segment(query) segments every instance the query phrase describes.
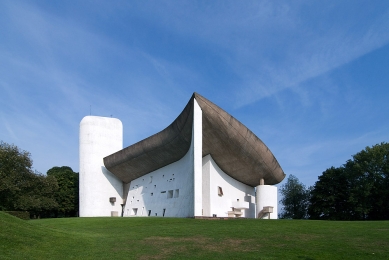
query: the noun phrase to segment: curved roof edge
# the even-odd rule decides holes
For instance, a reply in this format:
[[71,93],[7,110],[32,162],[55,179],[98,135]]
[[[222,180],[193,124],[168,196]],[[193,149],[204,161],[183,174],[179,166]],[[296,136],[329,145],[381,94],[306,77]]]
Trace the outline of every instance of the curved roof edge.
[[105,167],[124,182],[127,183],[148,173],[181,159],[189,149],[192,137],[193,113],[193,100],[195,99],[202,110],[203,124],[203,156],[211,154],[214,160],[225,173],[241,182],[251,186],[258,186],[262,177],[266,184],[276,184],[282,181],[285,175],[275,157],[262,141],[246,127],[237,120],[215,104],[195,92],[185,108],[172,124],[160,132],[124,149],[104,158]]

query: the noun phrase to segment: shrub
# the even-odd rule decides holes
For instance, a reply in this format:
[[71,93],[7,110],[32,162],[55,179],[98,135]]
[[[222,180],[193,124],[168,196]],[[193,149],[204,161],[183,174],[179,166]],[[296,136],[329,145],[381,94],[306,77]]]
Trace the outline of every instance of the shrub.
[[30,213],[26,211],[4,211],[4,212],[19,218],[25,220],[29,220],[30,218]]

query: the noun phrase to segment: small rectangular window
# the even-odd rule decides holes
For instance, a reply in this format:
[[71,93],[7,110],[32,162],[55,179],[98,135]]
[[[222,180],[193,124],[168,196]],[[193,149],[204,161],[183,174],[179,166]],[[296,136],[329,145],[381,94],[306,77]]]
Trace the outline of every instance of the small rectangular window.
[[169,190],[167,194],[167,195],[168,200],[169,198],[173,198],[173,190]]
[[161,193],[166,193],[166,191],[161,191]]
[[151,193],[151,196],[153,196],[153,193]]
[[223,196],[223,192],[222,187],[218,186],[218,196]]
[[176,189],[174,192],[174,198],[178,198],[179,196],[179,189]]
[[148,216],[152,215],[151,214],[151,210],[148,210]]

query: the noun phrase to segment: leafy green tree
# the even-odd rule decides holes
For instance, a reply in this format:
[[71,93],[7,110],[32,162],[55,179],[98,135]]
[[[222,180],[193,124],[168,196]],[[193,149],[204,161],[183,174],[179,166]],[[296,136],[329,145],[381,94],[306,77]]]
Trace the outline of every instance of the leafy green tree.
[[29,184],[24,187],[19,197],[15,199],[15,209],[29,211],[31,215],[34,215],[40,217],[51,217],[50,213],[58,208],[58,204],[53,196],[53,195],[58,189],[58,185],[56,179],[52,177],[48,177],[43,175],[39,173],[31,174],[26,179],[26,181]]
[[349,200],[350,181],[343,167],[337,168],[332,167],[326,170],[319,178],[319,181],[316,182],[311,192],[310,203],[308,211],[310,218],[317,219],[349,220],[351,217],[350,213],[351,207]]
[[58,204],[58,207],[55,212],[55,217],[66,217],[77,216],[78,208],[78,203],[79,199],[78,195],[79,187],[79,177],[78,173],[74,172],[71,168],[67,166],[61,167],[54,167],[47,171],[47,176],[55,178],[58,184],[59,188],[53,195]]
[[58,189],[57,182],[55,178],[45,176],[35,172],[32,169],[32,162],[30,153],[26,151],[20,150],[17,146],[8,144],[0,141],[0,210],[19,210],[28,211],[32,214],[38,215],[45,214],[45,212],[53,210],[58,206],[55,200],[52,196],[53,192]]
[[384,143],[375,145],[371,147],[366,147],[365,149],[353,156],[353,160],[349,160],[346,164],[345,168],[353,173],[353,182],[351,192],[352,197],[351,200],[354,204],[356,216],[359,219],[369,219],[373,220],[384,219],[389,219],[389,143]]
[[280,218],[293,219],[304,219],[308,217],[307,211],[308,207],[309,199],[309,193],[310,195],[309,189],[305,187],[305,185],[300,182],[296,176],[290,175],[287,180],[285,184],[280,187],[280,191],[282,195],[282,199],[280,201],[283,205],[283,209],[280,215]]
[[22,192],[29,184],[28,180],[32,173],[31,166],[32,168],[32,161],[30,157],[30,153],[26,151],[21,150],[16,146],[5,143],[1,141],[0,144],[0,210],[14,210],[16,205],[16,200],[21,196]]
[[332,167],[324,172],[315,184],[311,193],[309,212],[312,219],[357,220],[376,220],[389,219],[389,151],[389,143],[383,143],[368,147],[355,155],[342,166],[337,168]]

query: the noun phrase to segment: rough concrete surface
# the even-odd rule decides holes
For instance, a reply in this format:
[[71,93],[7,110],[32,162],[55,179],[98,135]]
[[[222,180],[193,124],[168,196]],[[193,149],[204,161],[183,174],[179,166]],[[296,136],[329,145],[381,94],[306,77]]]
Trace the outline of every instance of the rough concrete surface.
[[183,157],[189,149],[192,137],[193,113],[193,101],[196,100],[202,111],[202,153],[203,157],[210,154],[219,167],[231,177],[243,183],[254,187],[260,184],[260,179],[264,179],[266,185],[271,185],[279,183],[284,179],[285,175],[275,157],[264,143],[252,132],[248,128],[215,104],[198,94],[194,93],[185,108],[172,124],[160,132],[126,148],[104,158],[105,167],[125,183],[129,182],[146,174],[176,161]]

